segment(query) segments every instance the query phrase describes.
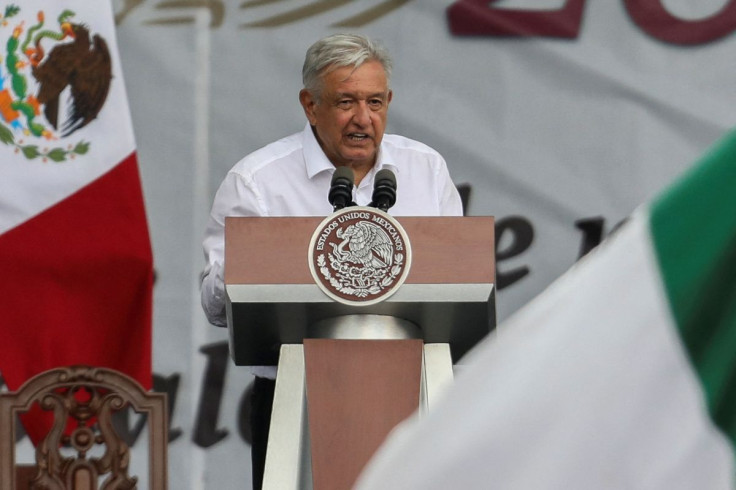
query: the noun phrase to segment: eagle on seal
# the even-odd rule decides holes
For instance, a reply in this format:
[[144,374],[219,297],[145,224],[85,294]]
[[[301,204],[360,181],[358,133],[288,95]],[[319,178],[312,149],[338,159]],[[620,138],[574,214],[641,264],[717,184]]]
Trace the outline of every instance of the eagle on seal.
[[350,225],[344,230],[338,230],[336,236],[344,240],[339,245],[331,244],[335,253],[341,260],[361,264],[365,267],[382,268],[391,266],[393,257],[393,248],[388,234],[380,227],[366,220]]

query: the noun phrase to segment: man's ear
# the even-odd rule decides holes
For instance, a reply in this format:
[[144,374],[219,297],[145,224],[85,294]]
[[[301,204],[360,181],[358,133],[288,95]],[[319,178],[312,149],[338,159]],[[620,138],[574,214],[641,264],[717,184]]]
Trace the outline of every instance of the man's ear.
[[306,89],[302,89],[299,93],[299,99],[310,125],[316,125],[316,118],[314,109],[316,104],[316,101],[312,93]]
[[393,92],[394,91],[390,90],[388,92],[387,104],[391,104],[390,103],[392,100],[393,96]]

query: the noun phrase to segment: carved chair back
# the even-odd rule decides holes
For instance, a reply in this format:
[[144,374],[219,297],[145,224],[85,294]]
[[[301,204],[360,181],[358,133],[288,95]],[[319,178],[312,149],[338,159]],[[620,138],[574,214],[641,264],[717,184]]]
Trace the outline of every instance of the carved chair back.
[[15,423],[18,414],[28,412],[35,403],[41,410],[53,413],[53,425],[42,441],[36,445],[34,475],[31,480],[29,489],[69,490],[112,490],[136,488],[138,478],[129,474],[130,448],[115,430],[112,420],[113,414],[131,407],[135,412],[148,415],[148,460],[150,489],[165,490],[167,486],[167,444],[168,424],[165,394],[145,391],[135,380],[115,370],[85,366],[73,366],[46,371],[30,379],[14,392],[0,394],[0,490],[16,490],[15,441]]

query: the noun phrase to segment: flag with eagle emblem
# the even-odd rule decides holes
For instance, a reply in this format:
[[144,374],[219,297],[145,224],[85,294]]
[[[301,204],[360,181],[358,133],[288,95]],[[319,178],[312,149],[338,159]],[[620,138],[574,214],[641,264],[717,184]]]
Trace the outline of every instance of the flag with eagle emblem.
[[[16,389],[29,377],[56,366],[80,364],[109,367],[132,376],[148,388],[151,384],[152,255],[137,162],[134,138],[115,35],[112,7],[107,0],[25,0],[0,4],[0,162],[3,177],[0,181],[0,296],[3,307],[0,317],[0,371],[9,389]],[[44,430],[43,417],[28,416],[23,422],[34,443]]]

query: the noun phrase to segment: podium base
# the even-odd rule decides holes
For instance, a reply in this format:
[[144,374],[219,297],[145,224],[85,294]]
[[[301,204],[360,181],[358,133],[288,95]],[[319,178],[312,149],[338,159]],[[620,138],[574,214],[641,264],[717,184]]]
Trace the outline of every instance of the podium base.
[[[263,484],[264,490],[319,490],[322,476],[315,480],[312,467],[312,456],[307,397],[307,375],[304,344],[286,344],[281,346]],[[342,340],[365,340],[381,345],[374,340],[406,340],[414,344],[416,338],[421,338],[419,330],[413,323],[394,318],[375,315],[353,315],[316,323],[312,331],[328,338],[327,342],[335,342],[335,338]],[[452,363],[449,344],[426,344],[421,347],[421,376],[416,379],[419,384],[419,416],[435,403],[452,379]],[[379,359],[366,369],[377,371]],[[344,366],[336,372],[339,378],[345,371]],[[361,461],[360,468],[367,462]]]

